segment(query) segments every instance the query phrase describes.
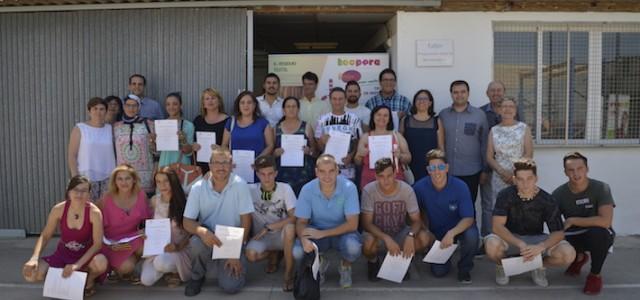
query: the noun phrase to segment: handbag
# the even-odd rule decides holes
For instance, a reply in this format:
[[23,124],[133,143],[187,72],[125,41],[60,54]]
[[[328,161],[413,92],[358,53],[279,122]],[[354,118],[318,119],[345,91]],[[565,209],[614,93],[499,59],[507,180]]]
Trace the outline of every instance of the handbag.
[[168,167],[175,172],[179,179],[185,195],[188,195],[192,185],[198,181],[202,178],[202,172],[201,168],[194,163],[194,156],[192,155],[190,164],[182,164],[183,153],[180,149],[180,154],[178,159],[176,163],[170,164]]

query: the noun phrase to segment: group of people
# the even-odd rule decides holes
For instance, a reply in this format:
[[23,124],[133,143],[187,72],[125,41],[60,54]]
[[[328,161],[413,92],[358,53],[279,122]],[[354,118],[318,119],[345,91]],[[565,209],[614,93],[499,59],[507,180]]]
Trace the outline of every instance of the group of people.
[[[129,94],[122,101],[117,97],[91,98],[87,105],[89,120],[72,128],[67,161],[72,175],[63,201],[53,207],[30,260],[24,265],[23,274],[28,281],[43,280],[49,267],[64,268],[63,277],[74,271],[87,271],[86,296],[95,293],[95,283],[109,278],[151,285],[163,278],[170,287],[186,282],[185,296],[199,295],[208,271],[216,273],[219,286],[227,293],[237,293],[245,284],[248,262],[267,260],[265,273],[275,273],[284,259],[283,291],[293,290],[295,265],[309,252],[320,252],[320,283],[330,263],[325,254],[330,248],[339,252],[340,287],[352,286],[351,265],[362,255],[368,262],[368,279],[375,281],[382,261],[381,253],[410,257],[427,252],[437,240],[442,249],[458,244],[457,280],[470,284],[474,256],[485,253],[496,265],[496,284],[509,284],[500,259],[520,255],[526,262],[542,255],[545,267],[567,266],[566,275],[577,276],[591,254],[591,269],[584,287],[585,294],[598,294],[602,287],[601,269],[615,235],[611,227],[614,203],[608,184],[588,177],[587,157],[575,151],[562,159],[568,181],[550,194],[538,187],[531,132],[523,121],[516,100],[505,96],[505,86],[499,82],[491,82],[487,88],[488,104],[479,108],[469,105],[469,84],[461,79],[450,84],[452,104],[435,115],[433,96],[429,90],[418,90],[412,101],[396,92],[396,73],[388,68],[379,74],[380,92],[360,106],[360,87],[356,80],[332,89],[326,102],[315,95],[319,77],[310,71],[302,76],[304,97],[279,97],[280,78],[271,72],[264,79],[262,96],[245,90],[236,97],[231,115],[226,115],[221,94],[212,88],[205,89],[200,96],[200,115],[191,122],[182,118],[182,98],[178,92],[166,96],[164,110],[158,102],[143,95],[147,79],[136,73],[129,78]],[[171,241],[161,255],[142,258],[145,219],[168,217],[171,221]],[[212,247],[222,245],[215,233],[217,224],[244,228],[243,249],[239,259],[211,260]],[[194,164],[194,154],[202,149],[194,132],[216,132],[209,163],[197,162],[204,176],[188,185],[170,164]],[[156,151],[153,119],[178,119],[179,151]],[[282,167],[283,135],[304,135],[303,167]],[[254,179],[244,179],[234,172],[234,150],[254,152]],[[391,136],[392,156],[370,162],[369,136]],[[334,132],[350,135],[349,153],[343,158],[324,153]],[[55,253],[42,258],[41,253],[59,225],[61,238]],[[434,277],[445,277],[451,270],[451,261],[429,266]],[[536,285],[548,286],[544,267],[530,273]],[[480,217],[474,210],[479,190],[482,198]],[[140,275],[135,271],[137,263],[142,262]],[[481,231],[476,219],[481,217]]]

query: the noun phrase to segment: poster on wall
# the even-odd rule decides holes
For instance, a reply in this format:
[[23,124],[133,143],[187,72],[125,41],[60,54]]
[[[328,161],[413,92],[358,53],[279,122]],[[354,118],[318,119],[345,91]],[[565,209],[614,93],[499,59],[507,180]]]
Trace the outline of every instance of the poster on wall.
[[607,120],[607,126],[606,137],[607,139],[626,138],[628,134],[630,107],[630,95],[626,95],[610,94],[608,99]]
[[344,88],[347,82],[351,80],[357,81],[361,88],[360,104],[364,104],[369,98],[379,92],[378,74],[384,69],[389,67],[389,57],[387,53],[360,53],[358,54],[280,54],[268,56],[268,72],[277,74],[281,81],[281,95],[285,97],[289,96],[302,97],[302,75],[308,71],[316,73],[319,78],[316,97],[328,101],[329,90],[338,86]]

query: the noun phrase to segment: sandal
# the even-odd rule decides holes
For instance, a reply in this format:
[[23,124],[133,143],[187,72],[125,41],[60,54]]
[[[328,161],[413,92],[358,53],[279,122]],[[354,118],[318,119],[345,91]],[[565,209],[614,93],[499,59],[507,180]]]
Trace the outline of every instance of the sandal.
[[90,287],[85,287],[84,292],[84,297],[87,298],[93,296],[96,292],[95,285],[94,285]]
[[128,274],[130,275],[121,276],[121,279],[125,281],[129,281],[132,285],[141,285],[141,281],[139,277],[133,274]]
[[175,288],[180,286],[181,282],[181,281],[178,275],[176,274],[167,274],[165,277],[165,282],[166,282],[168,287],[171,288]]

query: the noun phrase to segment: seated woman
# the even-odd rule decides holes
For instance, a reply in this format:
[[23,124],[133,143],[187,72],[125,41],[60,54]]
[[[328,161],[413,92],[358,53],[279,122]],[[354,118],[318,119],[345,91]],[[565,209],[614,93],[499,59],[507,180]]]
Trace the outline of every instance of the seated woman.
[[375,181],[375,171],[369,163],[369,136],[382,136],[387,135],[391,136],[392,146],[392,159],[396,166],[396,179],[404,180],[404,177],[401,166],[410,162],[412,157],[407,145],[406,141],[402,135],[394,133],[394,127],[390,108],[386,106],[379,106],[372,109],[369,126],[371,130],[361,136],[358,145],[358,149],[354,158],[355,163],[362,166],[360,185],[360,190],[369,183]]
[[190,234],[184,230],[182,222],[186,203],[186,197],[176,173],[168,168],[164,168],[155,174],[155,184],[160,193],[151,198],[151,205],[154,211],[154,219],[162,219],[169,218],[171,221],[171,243],[167,244],[164,249],[165,253],[147,258],[142,265],[141,281],[144,286],[151,286],[165,274],[165,278],[169,287],[175,287],[179,286],[181,281],[188,281],[191,277],[191,259],[189,245]]
[[[95,292],[95,280],[102,281],[105,276],[108,263],[105,256],[98,253],[102,245],[103,230],[102,223],[102,216],[98,207],[90,202],[91,185],[88,178],[80,175],[73,177],[68,184],[65,195],[65,200],[55,205],[50,211],[47,222],[34,248],[32,257],[24,264],[23,273],[25,280],[32,282],[44,280],[49,267],[64,268],[62,276],[67,277],[71,275],[73,271],[83,271],[88,273],[85,289],[85,296],[92,296]],[[53,254],[45,257],[40,257],[42,249],[44,249],[55,232],[58,223],[60,236],[57,248]]]
[[[134,168],[125,164],[115,168],[110,176],[109,191],[98,203],[103,215],[104,227],[104,237],[109,243],[104,244],[101,251],[108,259],[110,268],[114,270],[124,279],[129,279],[135,284],[140,282],[132,274],[139,259],[142,254],[143,245],[142,231],[139,226],[147,219],[152,217],[152,213],[148,205],[146,196],[140,185],[140,179]],[[132,240],[125,242],[119,242],[121,239],[136,237]]]

